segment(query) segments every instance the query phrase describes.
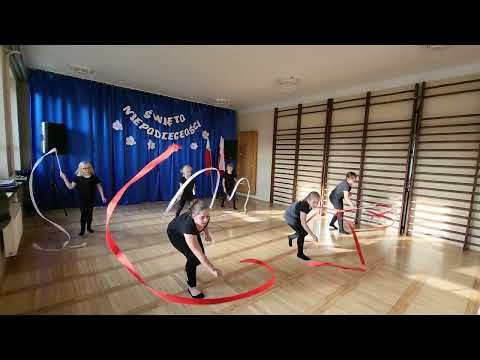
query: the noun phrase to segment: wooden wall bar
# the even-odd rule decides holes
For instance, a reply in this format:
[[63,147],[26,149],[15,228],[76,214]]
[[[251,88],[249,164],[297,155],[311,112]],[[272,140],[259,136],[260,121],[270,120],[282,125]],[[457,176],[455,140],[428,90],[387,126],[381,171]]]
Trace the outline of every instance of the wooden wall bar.
[[[336,99],[330,99],[326,102],[275,110],[273,140],[271,202],[286,204],[302,199],[311,191],[319,191],[322,195],[322,201],[327,205],[329,192],[344,178],[346,172],[353,171],[360,175],[359,181],[352,191],[352,200],[359,206],[367,206],[379,202],[391,203],[398,211],[395,227],[400,234],[435,236],[464,244],[464,248],[471,246],[480,246],[480,182],[478,182],[480,162],[480,79],[471,78],[459,81],[423,83],[387,91],[368,92],[365,96]],[[358,223],[367,223],[371,220],[360,212],[348,216]]]
[[478,170],[478,149],[480,138],[480,79],[476,81],[437,84],[425,87],[423,114],[419,125],[418,146],[415,156],[413,194],[408,216],[408,234],[421,234],[441,238],[468,245],[480,245],[480,231],[476,200],[476,181]]
[[[324,161],[324,153],[326,126],[326,111],[317,112],[305,111],[301,121],[301,126],[299,129],[300,143],[299,147],[298,168],[296,183],[297,188],[296,199],[301,200],[311,191],[316,191],[321,192],[323,167]],[[320,110],[326,110],[327,104],[322,104]]]

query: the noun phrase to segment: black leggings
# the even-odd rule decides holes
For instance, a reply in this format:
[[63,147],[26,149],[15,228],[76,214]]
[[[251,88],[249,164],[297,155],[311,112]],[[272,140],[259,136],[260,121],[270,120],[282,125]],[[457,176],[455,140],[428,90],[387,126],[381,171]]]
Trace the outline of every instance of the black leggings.
[[179,205],[176,212],[176,217],[178,217],[179,216],[181,211],[187,202],[192,203],[190,202],[194,200],[193,199],[189,200],[182,198],[181,199]]
[[[229,201],[228,200],[229,195],[228,196],[227,193],[224,193],[222,198],[221,205],[223,206],[225,201]],[[236,207],[236,201],[237,199],[235,194],[232,198],[233,206],[234,207]],[[233,189],[232,190],[228,190],[227,188],[227,190],[228,194],[230,194],[232,193]]]
[[81,215],[80,221],[81,225],[81,232],[85,232],[85,224],[87,227],[87,229],[91,229],[91,227],[93,216],[93,207],[89,206],[91,207],[80,207]]
[[297,236],[297,255],[303,255],[304,240],[306,235],[308,234],[300,223],[296,223],[294,224],[289,224],[289,225],[295,232]]
[[[330,223],[330,226],[333,226],[338,219],[339,227],[339,231],[343,232],[344,230],[343,217],[344,213],[343,212],[338,215],[336,214],[334,215]],[[336,210],[343,210],[343,200],[334,199],[330,198],[330,201]]]
[[[185,256],[187,260],[185,267],[185,269],[187,276],[187,282],[188,286],[192,287],[196,287],[196,269],[200,262],[188,246],[188,244],[184,241],[179,243],[171,240],[175,238],[167,229],[167,234],[173,246]],[[204,254],[204,248],[201,239],[200,235],[196,237]]]

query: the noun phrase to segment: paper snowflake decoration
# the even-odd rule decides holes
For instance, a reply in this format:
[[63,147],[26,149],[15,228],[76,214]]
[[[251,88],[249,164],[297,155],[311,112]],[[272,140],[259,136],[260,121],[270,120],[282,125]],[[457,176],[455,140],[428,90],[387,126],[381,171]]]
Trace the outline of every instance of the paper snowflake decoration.
[[117,131],[123,130],[123,128],[122,123],[118,120],[116,120],[112,125],[113,129],[115,129]]
[[198,146],[199,145],[195,142],[194,142],[190,144],[190,148],[193,150],[197,150]]
[[154,150],[156,145],[154,141],[153,143],[153,141],[149,139],[148,144],[147,142],[147,146],[148,150]]
[[209,134],[205,129],[202,133],[202,137],[205,139],[207,139],[209,136]]
[[136,143],[135,138],[134,140],[133,136],[130,136],[126,138],[126,145],[131,146],[135,145]]

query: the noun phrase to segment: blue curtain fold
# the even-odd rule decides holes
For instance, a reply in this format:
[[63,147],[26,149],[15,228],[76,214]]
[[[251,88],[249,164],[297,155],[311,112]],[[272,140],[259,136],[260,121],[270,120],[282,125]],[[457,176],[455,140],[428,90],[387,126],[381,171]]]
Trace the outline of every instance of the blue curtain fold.
[[[182,165],[190,164],[195,172],[205,167],[204,157],[207,141],[201,134],[206,130],[209,135],[213,167],[217,166],[220,135],[226,140],[236,140],[236,120],[235,111],[119,87],[38,70],[33,70],[30,75],[30,114],[32,134],[32,157],[33,163],[42,156],[42,145],[41,122],[64,123],[67,130],[67,153],[59,156],[63,170],[71,180],[80,161],[87,160],[91,161],[97,175],[101,180],[108,200],[142,168],[172,144],[177,143],[181,145],[181,149],[139,181],[130,187],[122,198],[121,204],[131,204],[156,201],[169,201],[178,189]],[[33,180],[35,199],[42,209],[78,206],[78,199],[75,191],[69,191],[59,176],[52,156],[38,167]],[[208,197],[212,195],[212,186],[216,181],[216,172],[210,176],[203,174],[196,179],[198,197]],[[201,125],[193,134],[177,140],[158,138],[158,133],[177,133],[197,123]],[[172,120],[171,126],[155,121],[153,114],[164,117],[184,116]],[[52,179],[61,193],[55,198],[52,193]],[[132,121],[133,113],[127,115],[125,109],[128,105],[138,118]],[[127,145],[128,137],[133,137],[135,145]],[[149,125],[149,129],[141,129],[141,124]],[[193,149],[191,143],[196,143],[198,147]],[[101,203],[97,195],[97,206]],[[153,135],[151,128],[158,131]],[[149,117],[147,111],[154,111]],[[121,123],[122,131],[117,125]]]

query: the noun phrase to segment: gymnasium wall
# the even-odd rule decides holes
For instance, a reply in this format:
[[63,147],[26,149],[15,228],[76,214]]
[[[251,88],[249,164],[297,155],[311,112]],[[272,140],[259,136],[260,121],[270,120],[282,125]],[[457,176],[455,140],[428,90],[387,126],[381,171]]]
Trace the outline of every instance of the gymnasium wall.
[[[271,164],[271,154],[275,151],[272,197],[273,202],[285,205],[302,198],[311,190],[324,191],[323,198],[326,204],[331,189],[351,170],[361,174],[361,180],[353,190],[353,200],[357,202],[358,186],[362,188],[359,203],[366,205],[377,202],[388,202],[398,209],[396,230],[407,234],[432,236],[449,240],[463,245],[466,237],[473,247],[480,247],[480,184],[477,185],[480,133],[480,76],[476,74],[437,81],[427,81],[423,90],[422,83],[379,91],[372,91],[354,96],[333,99],[330,109],[326,101],[276,109],[278,113],[268,123],[272,136],[276,127],[275,146],[268,154],[262,153],[268,163],[261,162],[263,169]],[[239,127],[247,117],[252,124],[261,124],[264,135],[267,127],[258,113],[245,113],[239,112]],[[401,214],[406,217],[403,230],[398,228]],[[371,220],[359,214],[358,220],[363,223]],[[270,201],[265,195],[268,191],[266,186],[262,193],[262,200]],[[411,175],[411,188],[408,187],[407,174]],[[410,150],[415,152],[414,160],[409,156]],[[420,114],[415,114],[414,109],[420,110]],[[263,141],[259,132],[259,142]],[[403,205],[409,208],[402,211]]]
[[442,81],[428,82],[425,91],[425,98],[418,139],[418,150],[415,171],[412,200],[408,215],[408,233],[416,235],[428,234],[463,244],[466,238],[472,245],[480,246],[480,189],[478,185],[478,170],[480,155],[479,149],[480,139],[480,82],[474,81],[480,76],[471,76]]
[[273,125],[272,127],[273,110],[271,111],[267,111],[252,113],[248,113],[238,114],[238,131],[248,131],[252,130],[257,131],[258,135],[257,173],[256,180],[256,194],[250,197],[261,200],[268,201],[270,194],[270,174],[272,146],[272,137]]

